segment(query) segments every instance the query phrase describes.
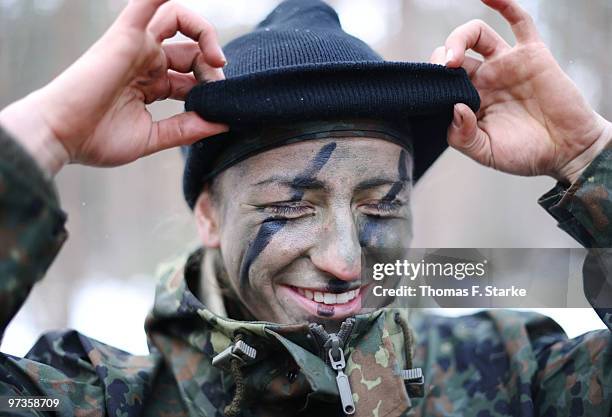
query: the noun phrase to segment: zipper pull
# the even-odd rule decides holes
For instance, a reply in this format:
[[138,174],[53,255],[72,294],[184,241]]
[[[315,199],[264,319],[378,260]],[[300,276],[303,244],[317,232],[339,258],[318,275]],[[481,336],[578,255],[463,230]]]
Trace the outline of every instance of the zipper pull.
[[334,333],[330,334],[326,332],[322,325],[313,323],[309,324],[310,332],[319,347],[319,353],[326,362],[326,352],[327,354],[331,368],[337,372],[336,382],[342,406],[343,412],[347,415],[351,415],[355,413],[355,406],[348,377],[344,372],[346,365],[343,349],[351,333],[356,320],[352,317],[345,320],[341,325],[340,331],[336,334]]
[[[344,414],[351,415],[355,413],[355,406],[353,400],[352,393],[348,377],[343,371],[346,365],[344,354],[339,345],[339,339],[337,339],[332,341],[332,347],[328,350],[328,354],[331,366],[337,373],[336,381]],[[336,355],[333,354],[335,350]]]

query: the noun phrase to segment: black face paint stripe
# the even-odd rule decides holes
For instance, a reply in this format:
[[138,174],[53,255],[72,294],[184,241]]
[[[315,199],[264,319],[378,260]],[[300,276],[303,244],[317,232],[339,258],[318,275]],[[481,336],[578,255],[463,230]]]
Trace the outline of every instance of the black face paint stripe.
[[[322,147],[304,172],[297,176],[292,182],[292,187],[297,188],[302,184],[312,181],[329,160],[337,145],[334,141]],[[300,200],[303,197],[304,191],[302,190],[296,190],[290,199]]]
[[248,285],[248,274],[251,265],[257,257],[265,248],[267,246],[274,235],[283,228],[287,221],[286,219],[272,220],[266,219],[259,229],[255,238],[249,246],[243,262],[240,274],[242,285]]
[[[392,185],[390,189],[382,199],[384,201],[393,201],[402,190],[410,179],[408,171],[407,154],[405,150],[401,150],[398,162],[398,172],[399,180]],[[379,241],[381,237],[381,229],[379,223],[374,219],[370,219],[364,221],[359,234],[360,247],[373,246],[375,241]]]
[[326,317],[330,317],[334,315],[335,309],[333,306],[319,304],[317,307],[317,313],[319,316]]
[[359,235],[359,242],[361,247],[372,246],[375,240],[377,240],[381,233],[381,229],[376,221],[372,219],[373,220],[365,220],[361,228]]
[[350,282],[341,280],[336,278],[332,278],[327,284],[326,292],[335,293],[342,293],[348,291],[348,290],[350,286]]
[[398,167],[399,181],[394,183],[391,188],[388,192],[383,198],[384,201],[391,201],[395,199],[397,195],[404,187],[406,182],[410,179],[408,173],[406,153],[405,150],[401,150],[398,163]]
[[[270,218],[265,220],[260,227],[256,236],[247,249],[240,271],[240,282],[241,286],[249,286],[249,273],[251,266],[255,260],[267,246],[270,242],[273,236],[281,230],[288,221],[285,219],[278,219]],[[316,176],[329,160],[333,152],[336,148],[336,143],[332,142],[322,147],[311,161],[307,168],[291,182],[296,189],[302,183],[310,181]],[[290,200],[300,200],[303,196],[304,190],[295,190]]]

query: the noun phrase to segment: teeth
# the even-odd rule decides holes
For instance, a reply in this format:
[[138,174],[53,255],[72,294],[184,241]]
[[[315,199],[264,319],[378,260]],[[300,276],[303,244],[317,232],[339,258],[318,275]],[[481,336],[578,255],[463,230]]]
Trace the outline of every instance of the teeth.
[[337,295],[337,300],[338,304],[342,304],[348,302],[349,300],[349,295],[353,292],[351,291],[343,293]]
[[335,294],[329,293],[324,293],[324,303],[327,304],[336,304],[336,300],[337,298]]
[[338,294],[325,292],[315,291],[307,289],[296,287],[298,293],[308,299],[313,300],[318,303],[331,304],[344,304],[356,298],[359,293],[359,289],[357,289]]

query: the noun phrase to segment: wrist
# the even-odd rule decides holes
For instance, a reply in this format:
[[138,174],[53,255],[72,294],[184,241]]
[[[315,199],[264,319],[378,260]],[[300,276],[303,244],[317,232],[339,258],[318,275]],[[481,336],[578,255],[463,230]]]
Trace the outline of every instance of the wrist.
[[596,113],[598,127],[595,141],[589,147],[559,170],[559,174],[555,177],[560,181],[569,184],[573,184],[591,163],[612,140],[612,122],[608,121]]
[[51,177],[58,173],[63,166],[69,162],[69,155],[65,148],[57,138],[40,113],[40,106],[36,106],[35,92],[11,104],[0,111],[0,124],[30,155],[44,172]]

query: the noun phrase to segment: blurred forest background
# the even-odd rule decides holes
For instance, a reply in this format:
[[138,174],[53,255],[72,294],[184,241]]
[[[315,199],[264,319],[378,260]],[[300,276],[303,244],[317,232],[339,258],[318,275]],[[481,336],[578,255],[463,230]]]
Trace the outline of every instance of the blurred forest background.
[[[24,307],[8,328],[2,346],[3,352],[24,355],[42,331],[70,326],[98,339],[133,352],[147,352],[142,322],[153,300],[156,265],[194,246],[197,241],[191,214],[183,200],[180,188],[182,161],[178,150],[170,150],[121,168],[98,169],[69,166],[55,178],[67,214],[70,238],[44,280],[34,289]],[[555,221],[536,204],[538,197],[554,185],[553,179],[512,177],[483,168],[449,149],[417,186],[414,199],[415,247],[577,247],[577,243],[556,227]],[[0,0],[0,108],[45,84],[83,53],[108,27],[125,4],[125,0]],[[388,60],[425,61],[455,27],[477,17],[486,21],[510,42],[515,41],[507,24],[478,0],[328,0],[338,11],[345,30],[367,41]],[[542,36],[565,71],[576,82],[594,108],[608,119],[612,118],[612,2],[605,0],[520,0],[534,18]],[[215,25],[223,44],[253,27],[277,4],[279,0],[181,0]],[[574,311],[548,310],[572,335],[602,326],[592,311],[583,309]],[[169,101],[150,106],[156,119],[182,111],[182,103]]]

